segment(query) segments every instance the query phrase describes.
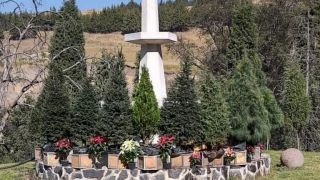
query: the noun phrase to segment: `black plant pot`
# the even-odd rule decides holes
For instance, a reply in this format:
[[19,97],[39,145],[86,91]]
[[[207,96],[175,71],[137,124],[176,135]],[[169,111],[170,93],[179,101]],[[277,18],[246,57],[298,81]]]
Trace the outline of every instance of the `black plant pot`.
[[128,169],[132,170],[136,169],[136,163],[134,162],[129,162],[128,165]]
[[71,164],[67,161],[69,160],[59,160],[59,161],[62,167],[63,166],[66,167],[64,166],[69,166]]
[[166,169],[167,170],[172,168],[172,163],[171,162],[167,162],[163,161],[163,169]]

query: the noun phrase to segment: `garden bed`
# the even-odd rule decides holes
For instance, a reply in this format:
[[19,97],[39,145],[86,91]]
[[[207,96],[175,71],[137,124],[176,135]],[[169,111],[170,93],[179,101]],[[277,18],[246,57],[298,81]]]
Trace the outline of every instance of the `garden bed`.
[[45,166],[41,160],[36,161],[36,171],[38,176],[43,179],[57,180],[64,179],[84,179],[113,180],[136,180],[145,179],[143,180],[155,179],[159,180],[172,179],[182,180],[187,179],[201,179],[208,178],[213,180],[217,180],[228,179],[231,177],[236,177],[242,179],[253,179],[257,176],[266,176],[270,171],[271,160],[270,155],[264,154],[260,160],[249,163],[244,166],[225,166],[213,168],[200,168],[196,170],[188,168],[181,168],[155,171],[152,173],[140,170],[116,169],[108,169],[106,166],[101,169],[74,169],[71,167],[65,167],[57,166],[55,167]]

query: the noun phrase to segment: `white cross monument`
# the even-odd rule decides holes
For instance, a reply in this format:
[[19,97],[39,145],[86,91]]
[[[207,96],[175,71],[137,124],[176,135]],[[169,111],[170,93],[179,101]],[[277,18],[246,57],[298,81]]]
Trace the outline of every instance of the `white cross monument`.
[[160,108],[163,103],[163,101],[167,96],[165,79],[163,63],[162,58],[161,44],[169,43],[177,41],[177,37],[175,34],[168,32],[159,32],[159,23],[158,4],[158,0],[142,0],[142,32],[134,33],[125,35],[125,41],[141,45],[141,51],[140,72],[141,76],[141,70],[144,66],[148,69],[150,77],[157,100]]

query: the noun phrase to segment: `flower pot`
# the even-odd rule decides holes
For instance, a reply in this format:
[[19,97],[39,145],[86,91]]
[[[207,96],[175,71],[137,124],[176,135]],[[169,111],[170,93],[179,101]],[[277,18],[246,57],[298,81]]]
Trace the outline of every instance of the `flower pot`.
[[52,152],[44,152],[43,155],[43,159],[44,165],[49,166],[60,166],[59,157],[57,154],[58,153]]
[[93,162],[94,166],[96,169],[100,169],[104,166],[107,166],[108,158],[108,153],[106,152],[104,152],[98,157],[93,158]]
[[216,167],[220,167],[224,165],[224,156],[221,157],[213,160],[213,166]]
[[232,162],[231,160],[231,165],[246,165],[247,163],[247,151],[245,150],[243,151],[236,151],[235,154],[235,158]]
[[108,154],[108,168],[111,169],[125,169],[125,166],[124,165],[119,158],[119,154]]
[[93,162],[91,158],[90,159],[89,154],[72,154],[71,160],[72,168],[80,169],[91,168],[92,168]]
[[172,168],[189,168],[190,166],[190,158],[192,154],[193,153],[189,153],[185,154],[178,154],[174,156],[171,157]]
[[231,164],[231,162],[232,160],[228,158],[224,158],[224,165],[226,166],[230,166]]
[[261,150],[259,146],[256,146],[255,149],[252,160],[255,160],[256,161],[261,159]]
[[66,159],[63,159],[59,160],[61,166],[67,167],[65,166],[70,166],[70,164],[68,160]]
[[138,157],[138,168],[142,170],[157,170],[162,169],[162,161],[159,155],[155,156],[142,156]]
[[173,163],[164,161],[162,163],[163,165],[163,169],[167,170],[172,168],[172,164]]
[[136,163],[134,162],[129,162],[128,165],[128,169],[132,170],[136,169]]
[[38,147],[36,147],[34,151],[35,155],[34,153],[35,157],[35,160],[43,160],[42,148]]

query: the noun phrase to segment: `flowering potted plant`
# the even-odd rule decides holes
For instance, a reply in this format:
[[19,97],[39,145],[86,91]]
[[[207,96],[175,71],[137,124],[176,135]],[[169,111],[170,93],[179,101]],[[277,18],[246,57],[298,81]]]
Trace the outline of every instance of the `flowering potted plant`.
[[252,146],[248,146],[246,147],[247,153],[247,161],[250,162],[254,159],[255,152],[255,148]]
[[201,153],[199,152],[193,152],[190,158],[190,166],[193,168],[197,166],[198,165],[200,165],[201,161]]
[[95,135],[97,136],[90,137],[89,141],[90,143],[88,150],[89,150],[90,157],[94,160],[94,164],[97,169],[100,166],[106,165],[107,160],[103,160],[107,158],[101,158],[104,152],[106,152],[107,148],[107,138],[104,137],[99,135]]
[[163,168],[166,169],[170,169],[171,167],[171,161],[170,157],[172,153],[173,147],[173,145],[175,138],[173,135],[169,135],[165,134],[160,137],[158,141],[158,144],[160,148],[160,157],[162,160],[163,164]]
[[71,142],[68,138],[64,138],[62,139],[61,139],[55,143],[57,155],[58,155],[60,164],[63,166],[68,166],[69,164],[68,160],[67,159],[69,153],[71,149]]
[[232,147],[227,147],[227,148],[223,150],[225,151],[224,158],[224,164],[228,166],[232,163],[230,162],[233,161],[236,157],[235,151],[234,151]]
[[140,146],[138,142],[133,140],[127,140],[121,145],[120,150],[120,159],[123,163],[124,164],[131,170],[135,169],[136,167],[135,159],[140,155]]

